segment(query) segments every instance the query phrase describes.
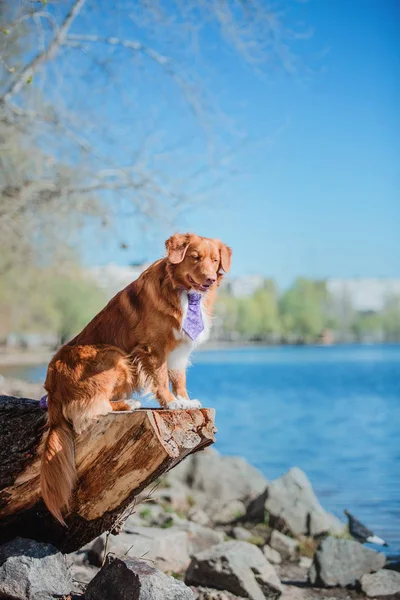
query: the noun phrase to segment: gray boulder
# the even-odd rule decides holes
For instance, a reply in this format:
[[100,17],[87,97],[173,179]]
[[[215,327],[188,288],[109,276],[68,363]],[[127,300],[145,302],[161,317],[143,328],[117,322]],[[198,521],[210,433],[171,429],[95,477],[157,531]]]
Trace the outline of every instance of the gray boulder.
[[152,502],[158,502],[166,503],[175,511],[187,512],[190,507],[190,494],[186,485],[177,481],[172,485],[165,488],[161,487],[155,490],[151,494],[151,498]]
[[395,571],[383,569],[375,573],[363,575],[361,578],[361,587],[363,592],[369,597],[376,598],[395,597],[400,598],[400,573]]
[[205,511],[200,508],[196,506],[194,506],[189,510],[188,514],[188,518],[189,520],[204,526],[210,526],[211,524],[211,520],[209,516],[205,513]]
[[239,500],[246,502],[258,496],[265,488],[268,482],[261,472],[252,466],[242,457],[221,456],[213,449],[208,449],[203,452],[190,455],[168,474],[168,481],[173,485],[178,482],[190,488],[198,506],[211,516],[231,500]]
[[71,564],[70,570],[73,582],[73,587],[71,591],[78,594],[84,592],[86,586],[95,576],[99,570],[99,569],[93,566],[80,564]]
[[265,545],[263,548],[263,552],[268,561],[273,564],[279,564],[282,562],[282,558],[280,553],[269,545]]
[[237,526],[233,528],[232,532],[232,536],[237,540],[244,541],[248,541],[254,537],[254,534],[250,531],[244,528],[244,527]]
[[235,521],[246,514],[246,507],[244,503],[240,500],[229,500],[226,504],[213,514],[212,519],[216,524],[227,524],[231,523]]
[[299,543],[295,540],[285,535],[278,531],[273,530],[271,536],[269,544],[275,551],[279,552],[280,556],[285,560],[294,560],[298,557],[299,549]]
[[307,556],[301,556],[299,560],[299,567],[308,571],[312,565],[313,561],[313,559]]
[[194,593],[184,583],[166,575],[143,561],[132,559],[116,559],[109,559],[105,565],[88,585],[85,594],[85,600],[194,600]]
[[[140,558],[144,557],[152,562],[156,568],[166,572],[180,572],[186,569],[190,561],[190,550],[188,532],[174,527],[163,529],[151,527],[138,527],[130,528],[129,533],[123,531],[117,536],[109,536],[107,551],[121,558]],[[90,560],[91,564],[99,565],[103,562],[105,544],[99,542],[104,539],[104,534],[92,543],[91,547],[84,547],[88,556],[97,552],[96,560]]]
[[270,520],[270,524],[281,529],[283,524],[294,536],[307,535],[315,536],[329,532],[337,534],[345,532],[345,525],[338,520],[335,516],[325,511],[320,504],[305,473],[295,466],[283,476],[270,483],[260,496],[249,505],[247,515],[250,521],[263,521],[266,515]]
[[211,588],[199,587],[198,588],[194,588],[195,600],[241,600],[243,599],[237,596],[225,591],[216,590]]
[[274,599],[279,598],[282,592],[282,587],[279,579],[274,569],[266,559],[262,552],[258,547],[243,541],[229,541],[213,547],[194,556],[186,574],[185,580],[187,584],[205,586],[229,592],[238,596],[255,600]]
[[49,544],[39,543],[32,540],[21,538],[16,538],[10,542],[0,546],[0,597],[9,598],[16,600],[47,600],[69,594],[73,588],[72,579],[65,558],[56,548]]
[[189,554],[192,555],[218,544],[222,543],[224,540],[224,533],[189,521],[185,522],[176,526],[174,530],[180,530],[186,532],[188,536],[189,548]]
[[344,587],[355,584],[360,580],[363,575],[380,570],[384,565],[386,561],[385,555],[368,548],[355,541],[328,537],[321,542],[314,556],[313,563],[309,571],[309,580],[312,585],[331,587],[337,586]]
[[178,530],[174,527],[165,529],[161,529],[150,527],[136,527],[128,534],[123,533],[117,536],[110,536],[109,541],[109,550],[120,556],[127,556],[137,558],[145,557],[148,560],[152,561],[156,568],[166,572],[179,572],[185,570],[190,561],[189,550],[189,541],[188,534],[184,531]]

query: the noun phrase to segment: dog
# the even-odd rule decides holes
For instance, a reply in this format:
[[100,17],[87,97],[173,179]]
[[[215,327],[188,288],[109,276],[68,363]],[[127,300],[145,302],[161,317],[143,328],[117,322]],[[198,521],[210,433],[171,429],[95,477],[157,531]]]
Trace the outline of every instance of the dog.
[[168,409],[202,408],[199,401],[189,399],[186,387],[186,369],[192,349],[209,337],[212,311],[217,289],[225,273],[230,271],[232,250],[219,240],[188,234],[174,234],[165,243],[167,256],[155,262],[134,281],[116,295],[98,315],[72,340],[59,349],[49,364],[45,384],[47,395],[49,430],[41,460],[41,494],[49,510],[60,523],[64,525],[63,512],[67,511],[76,478],[74,450],[74,433],[81,434],[94,418],[112,411],[132,410],[127,400],[133,391],[147,390],[152,392],[162,407]]

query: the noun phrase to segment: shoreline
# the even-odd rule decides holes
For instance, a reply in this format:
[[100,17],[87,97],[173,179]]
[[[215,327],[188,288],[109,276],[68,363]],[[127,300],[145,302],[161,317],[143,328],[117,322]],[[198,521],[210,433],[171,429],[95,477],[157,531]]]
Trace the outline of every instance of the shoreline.
[[[220,341],[217,340],[208,342],[196,349],[196,353],[219,350],[255,348],[269,348],[273,349],[294,348],[338,348],[358,346],[369,347],[375,347],[390,346],[394,343],[347,343],[323,344],[268,344],[264,342],[228,341]],[[19,367],[40,365],[49,363],[56,350],[45,347],[37,347],[39,348],[25,350],[0,348],[0,368],[5,367]]]
[[35,366],[49,362],[55,351],[44,348],[39,348],[35,350],[30,350],[6,351],[0,350],[0,368],[3,367]]

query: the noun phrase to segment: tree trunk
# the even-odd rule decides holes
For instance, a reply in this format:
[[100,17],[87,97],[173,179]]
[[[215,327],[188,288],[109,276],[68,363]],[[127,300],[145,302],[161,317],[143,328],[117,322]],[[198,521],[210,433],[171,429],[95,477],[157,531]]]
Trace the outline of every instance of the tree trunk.
[[187,455],[202,449],[215,441],[214,410],[210,409],[178,410],[142,409],[130,412],[112,412],[95,420],[88,430],[76,437],[75,442],[78,479],[72,500],[70,513],[66,517],[67,528],[63,527],[50,515],[41,499],[39,481],[41,449],[47,429],[47,413],[40,409],[37,401],[0,395],[0,544],[16,536],[21,536],[51,543],[64,552],[70,552],[79,548],[105,531],[117,532],[134,507],[135,497],[146,487],[182,460]]

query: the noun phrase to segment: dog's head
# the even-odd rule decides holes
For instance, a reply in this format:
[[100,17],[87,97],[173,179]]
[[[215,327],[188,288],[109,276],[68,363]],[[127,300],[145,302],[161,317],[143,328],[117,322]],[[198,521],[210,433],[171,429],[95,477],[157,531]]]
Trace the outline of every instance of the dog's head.
[[169,262],[173,265],[173,276],[175,281],[178,285],[182,285],[186,289],[194,289],[201,292],[206,292],[213,287],[218,285],[223,276],[223,272],[229,272],[231,264],[231,257],[232,253],[231,249],[219,240],[202,237],[192,234],[176,234],[171,237],[165,243]]

